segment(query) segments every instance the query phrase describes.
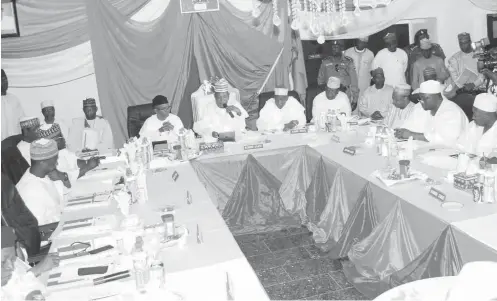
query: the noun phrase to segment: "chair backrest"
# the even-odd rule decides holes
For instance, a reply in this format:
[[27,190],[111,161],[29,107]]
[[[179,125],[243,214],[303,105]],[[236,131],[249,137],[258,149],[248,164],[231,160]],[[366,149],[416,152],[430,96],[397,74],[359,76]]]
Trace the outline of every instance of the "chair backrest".
[[24,158],[17,147],[17,145],[9,147],[2,151],[1,166],[1,172],[5,175],[16,185],[22,177],[30,165],[28,163]]
[[[193,121],[195,122],[201,119],[201,114],[203,102],[199,101],[207,95],[204,90],[202,84],[197,91],[191,94],[192,111],[193,115]],[[228,91],[231,95],[231,93],[235,94],[235,98],[240,104],[240,93],[238,89],[234,88],[230,85],[229,84]]]
[[[271,92],[265,92],[260,94],[259,97],[259,112],[261,111],[264,106],[266,102],[270,99],[274,97],[274,91],[269,91]],[[293,97],[298,101],[301,103],[300,97],[298,93],[295,91],[293,90],[288,92],[288,95]]]
[[2,219],[2,224],[11,227],[15,230],[17,238],[26,249],[29,256],[39,254],[41,241],[40,234],[38,230],[38,221],[25,204],[18,192],[14,184],[8,176],[2,173],[1,185],[2,195],[1,203]]
[[128,118],[127,116],[127,123],[128,137],[131,138],[139,135],[140,130],[147,118],[148,118],[154,114],[153,106],[150,102],[149,104],[138,105],[134,106],[129,106],[127,109]]
[[10,136],[1,141],[1,150],[2,152],[7,149],[13,146],[17,146],[17,145],[22,139],[22,135],[20,134],[18,135]]

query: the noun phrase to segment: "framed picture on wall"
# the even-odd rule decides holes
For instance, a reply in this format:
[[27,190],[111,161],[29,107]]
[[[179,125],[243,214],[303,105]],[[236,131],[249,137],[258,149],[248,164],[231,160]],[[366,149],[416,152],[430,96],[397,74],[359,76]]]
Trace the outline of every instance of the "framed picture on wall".
[[219,11],[219,0],[180,0],[181,2],[181,12],[182,14],[191,13],[208,12],[213,11]]
[[20,37],[18,18],[17,19],[16,0],[1,0],[1,38],[14,37]]
[[490,14],[488,15],[487,16],[487,31],[490,42],[493,46],[497,46],[497,14]]

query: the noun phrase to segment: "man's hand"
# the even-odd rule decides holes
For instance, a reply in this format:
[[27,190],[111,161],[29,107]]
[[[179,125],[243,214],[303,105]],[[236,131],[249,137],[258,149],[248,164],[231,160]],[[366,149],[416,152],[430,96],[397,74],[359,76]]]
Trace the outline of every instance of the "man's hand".
[[473,83],[468,83],[464,85],[464,90],[468,91],[472,91],[475,87],[475,84]]
[[394,134],[396,138],[401,139],[407,139],[411,136],[413,136],[413,132],[410,131],[406,129],[402,128],[400,129],[395,129],[395,130]]
[[174,126],[169,122],[164,122],[162,127],[160,129],[159,127],[159,132],[163,132],[170,131],[174,129]]
[[497,84],[497,73],[495,73],[488,69],[483,69],[481,72],[484,76],[490,79],[495,84]]
[[287,131],[292,129],[296,127],[298,125],[298,121],[297,120],[293,120],[288,123],[284,125],[284,127],[283,131]]
[[219,134],[217,132],[213,131],[212,133],[212,137],[215,138],[219,138]]
[[229,112],[235,113],[239,116],[241,116],[241,110],[235,106],[230,105],[232,106],[226,106],[226,110],[229,114]]
[[53,181],[62,181],[65,187],[67,188],[71,188],[71,184],[69,180],[68,174],[64,172],[61,172],[56,169],[54,170],[48,174],[48,177]]
[[98,157],[93,157],[88,160],[87,161],[87,166],[88,170],[91,170],[99,166],[100,162],[100,158]]
[[379,120],[384,118],[379,111],[375,111],[371,116],[372,119],[375,120]]
[[31,269],[31,271],[36,275],[34,276],[38,276],[53,269],[54,268],[58,267],[60,263],[60,259],[59,255],[55,254],[48,254],[44,259]]

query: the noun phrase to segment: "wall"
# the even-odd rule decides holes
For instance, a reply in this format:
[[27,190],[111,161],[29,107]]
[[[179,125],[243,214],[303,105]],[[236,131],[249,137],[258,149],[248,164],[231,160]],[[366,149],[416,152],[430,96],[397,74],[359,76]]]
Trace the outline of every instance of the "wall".
[[[408,22],[412,24],[418,22],[416,19],[437,18],[437,33],[432,35],[433,39],[440,43],[448,57],[458,51],[457,33],[468,31],[476,41],[486,35],[486,14],[492,13],[476,7],[467,0],[420,0],[417,8],[409,12],[404,21],[398,23]],[[98,95],[95,77],[93,75],[65,84],[43,88],[13,88],[9,91],[19,96],[27,115],[40,115],[40,102],[46,99],[52,99],[59,108],[57,116],[69,121],[75,117],[82,116],[82,100],[87,97],[94,97],[98,100]],[[143,9],[132,18],[139,21],[155,20],[164,10],[169,1],[159,0],[153,0]],[[232,4],[241,9],[247,11],[252,0],[229,0]]]

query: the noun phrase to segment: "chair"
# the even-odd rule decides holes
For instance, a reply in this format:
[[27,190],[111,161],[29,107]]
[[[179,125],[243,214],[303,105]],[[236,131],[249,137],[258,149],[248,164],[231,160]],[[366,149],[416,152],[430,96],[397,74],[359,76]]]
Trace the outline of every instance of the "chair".
[[[26,161],[20,152],[16,145],[5,148],[5,150],[2,149],[1,168],[1,172],[8,177],[12,181],[15,186],[22,177],[30,165]],[[3,147],[3,141],[2,144]]]
[[325,90],[323,85],[319,86],[309,86],[306,90],[306,114],[307,122],[311,121],[313,117],[312,115],[313,101],[314,99],[317,95]]
[[[259,97],[259,112],[261,111],[265,104],[269,99],[274,98],[274,91],[269,91],[271,92],[265,92],[260,94]],[[289,91],[287,96],[291,96],[301,103],[300,97],[298,93],[295,91]]]
[[[203,102],[199,101],[207,95],[204,89],[204,88],[202,84],[197,91],[191,94],[192,109],[193,117],[193,121],[195,122],[201,119],[202,113],[202,108]],[[235,95],[236,100],[240,103],[240,93],[238,89],[234,88],[230,85],[229,84],[228,90],[229,94],[234,93]]]
[[138,137],[140,130],[147,118],[148,118],[154,114],[153,106],[150,102],[149,104],[138,105],[134,106],[129,106],[127,109],[127,116],[128,114],[127,123],[128,137],[130,138],[134,137]]
[[16,135],[10,136],[1,141],[1,149],[2,153],[7,149],[13,146],[15,146],[16,147],[18,143],[22,140],[22,135],[20,134],[18,135]]

